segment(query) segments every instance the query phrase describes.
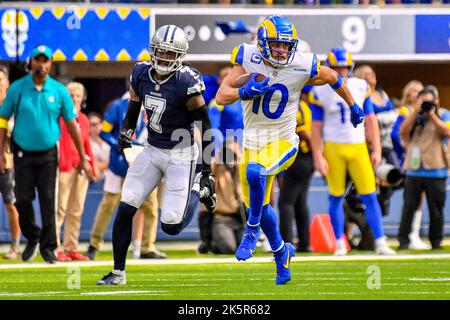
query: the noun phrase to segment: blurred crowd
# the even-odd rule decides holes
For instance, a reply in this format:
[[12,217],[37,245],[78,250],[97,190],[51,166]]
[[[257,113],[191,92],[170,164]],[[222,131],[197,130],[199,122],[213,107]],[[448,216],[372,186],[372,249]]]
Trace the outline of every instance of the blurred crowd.
[[394,4],[446,4],[450,3],[450,0],[27,0],[19,2],[63,2],[96,3],[133,3],[140,4],[138,3],[159,4],[231,4],[254,5],[303,5],[307,6],[348,5],[376,5],[380,6]]

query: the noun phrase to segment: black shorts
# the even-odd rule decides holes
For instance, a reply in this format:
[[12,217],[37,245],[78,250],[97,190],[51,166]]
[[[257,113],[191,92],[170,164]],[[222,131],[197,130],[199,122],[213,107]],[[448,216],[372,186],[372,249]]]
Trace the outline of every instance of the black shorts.
[[17,201],[16,200],[14,193],[14,179],[12,170],[8,169],[4,173],[0,173],[0,192],[2,195],[4,204],[13,204]]

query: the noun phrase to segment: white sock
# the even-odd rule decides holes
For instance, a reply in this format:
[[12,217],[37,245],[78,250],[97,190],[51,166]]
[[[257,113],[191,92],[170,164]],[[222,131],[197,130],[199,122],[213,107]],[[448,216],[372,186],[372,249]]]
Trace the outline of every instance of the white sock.
[[387,246],[386,240],[385,236],[382,236],[382,237],[375,239],[375,247],[380,247]]
[[125,270],[121,271],[123,270],[117,270],[115,269],[111,272],[113,272],[113,274],[121,276],[125,276]]
[[418,210],[414,212],[414,216],[413,217],[411,231],[410,236],[416,237],[420,238],[420,232],[422,216],[422,210]]

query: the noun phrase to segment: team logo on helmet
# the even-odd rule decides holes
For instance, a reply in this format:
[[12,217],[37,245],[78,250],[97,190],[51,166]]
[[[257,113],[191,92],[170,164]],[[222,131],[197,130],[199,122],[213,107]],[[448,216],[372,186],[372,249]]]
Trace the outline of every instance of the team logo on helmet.
[[[298,41],[297,32],[295,26],[291,23],[289,19],[283,16],[270,16],[262,21],[258,28],[257,35],[257,46],[263,59],[275,66],[285,66],[292,62],[297,47]],[[270,44],[272,42],[283,42],[289,45],[288,51],[282,51],[271,49]],[[275,50],[281,53],[287,53],[287,58],[282,60],[279,58],[274,58],[272,54]]]
[[174,25],[165,25],[158,29],[153,36],[150,43],[151,63],[153,68],[161,75],[166,75],[178,70],[182,67],[182,62],[186,55],[188,48],[188,41],[186,35],[182,29]]

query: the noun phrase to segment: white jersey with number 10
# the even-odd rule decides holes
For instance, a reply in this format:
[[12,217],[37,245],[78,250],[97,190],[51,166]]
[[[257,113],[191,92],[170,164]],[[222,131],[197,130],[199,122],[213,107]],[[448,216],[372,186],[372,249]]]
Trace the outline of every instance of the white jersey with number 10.
[[315,54],[296,52],[294,57],[291,63],[282,68],[275,68],[265,64],[256,45],[242,44],[233,50],[231,58],[231,62],[242,66],[246,71],[246,73],[258,73],[270,78],[269,84],[270,88],[264,95],[254,100],[243,100],[244,120],[244,147],[253,150],[257,150],[271,142],[281,140],[287,140],[297,145],[299,141],[295,131],[296,127],[296,116],[302,88],[309,79],[316,76],[320,67],[320,63]]

